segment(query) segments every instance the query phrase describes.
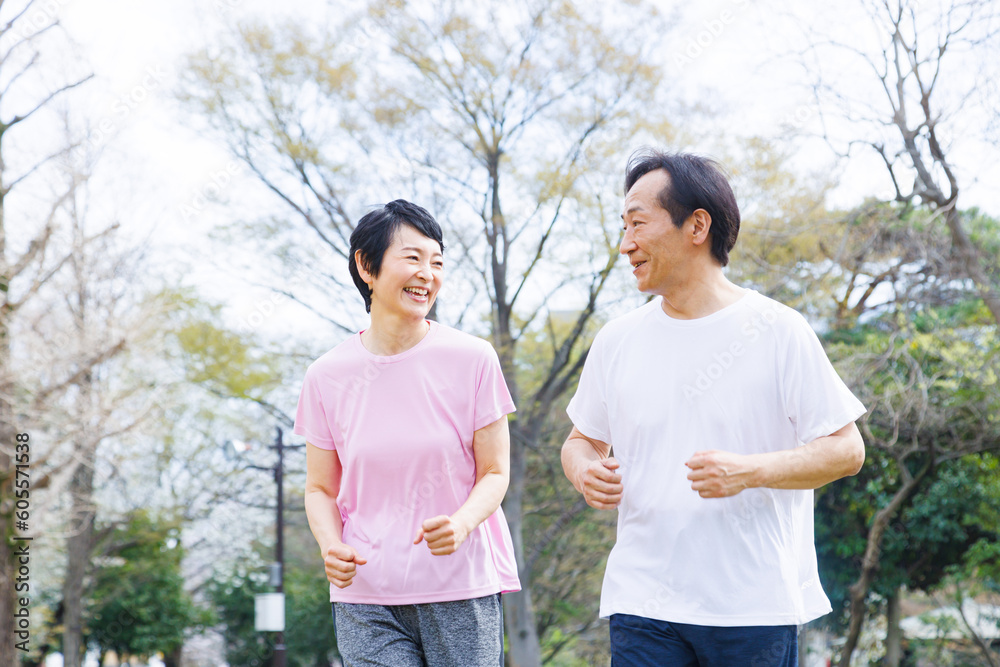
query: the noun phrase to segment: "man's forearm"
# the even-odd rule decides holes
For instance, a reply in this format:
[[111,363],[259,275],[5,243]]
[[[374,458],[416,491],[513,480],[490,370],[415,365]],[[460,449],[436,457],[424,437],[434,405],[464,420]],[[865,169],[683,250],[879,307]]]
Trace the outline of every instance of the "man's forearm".
[[815,440],[795,449],[759,455],[766,461],[761,469],[757,486],[780,489],[815,489],[842,478],[856,474],[862,467],[865,457],[864,443],[856,427],[853,423],[835,433]]
[[600,458],[589,444],[585,440],[578,438],[570,438],[564,443],[561,453],[561,460],[564,474],[578,492],[583,492],[580,481],[581,473],[592,461]]
[[855,424],[851,423],[828,436],[822,437],[794,449],[746,455],[714,450],[696,452],[686,464],[691,470],[687,477],[692,481],[692,488],[705,498],[716,498],[732,496],[748,488],[759,487],[782,489],[814,489],[846,476],[857,474],[864,461],[864,444]]
[[583,493],[581,478],[583,473],[592,462],[606,458],[607,453],[602,454],[591,441],[581,435],[574,429],[563,445],[561,452],[561,462],[565,475],[577,491]]

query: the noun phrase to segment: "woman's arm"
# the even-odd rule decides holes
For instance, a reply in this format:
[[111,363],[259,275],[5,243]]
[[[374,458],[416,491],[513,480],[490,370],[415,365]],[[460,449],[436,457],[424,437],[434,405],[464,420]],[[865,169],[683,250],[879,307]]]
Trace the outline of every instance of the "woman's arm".
[[340,488],[342,469],[336,450],[324,450],[307,442],[307,473],[304,502],[309,526],[322,552],[328,580],[339,588],[345,588],[351,584],[356,571],[356,565],[362,565],[367,562],[354,548],[342,542],[343,523],[336,500]]
[[509,433],[507,416],[505,415],[496,421],[476,431],[473,438],[473,448],[476,466],[476,481],[465,503],[452,516],[442,515],[425,520],[415,539],[414,545],[424,539],[434,555],[446,555],[454,553],[471,532],[499,508],[507,489],[509,481]]

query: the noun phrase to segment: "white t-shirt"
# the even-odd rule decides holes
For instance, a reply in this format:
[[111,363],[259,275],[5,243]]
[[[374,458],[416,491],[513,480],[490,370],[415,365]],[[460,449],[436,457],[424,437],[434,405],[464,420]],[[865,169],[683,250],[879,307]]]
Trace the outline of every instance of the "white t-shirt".
[[813,491],[750,488],[730,498],[704,499],[691,489],[686,462],[697,451],[715,449],[744,454],[791,449],[830,434],[860,417],[866,410],[836,374],[815,334],[800,313],[750,290],[735,303],[702,319],[678,320],[665,315],[659,299],[606,324],[594,340],[576,392],[566,411],[582,434],[609,443],[621,464],[624,492],[619,508],[617,540],[608,558],[601,599],[600,617],[623,613],[667,621],[711,626],[800,625],[832,610],[818,578],[813,531]]

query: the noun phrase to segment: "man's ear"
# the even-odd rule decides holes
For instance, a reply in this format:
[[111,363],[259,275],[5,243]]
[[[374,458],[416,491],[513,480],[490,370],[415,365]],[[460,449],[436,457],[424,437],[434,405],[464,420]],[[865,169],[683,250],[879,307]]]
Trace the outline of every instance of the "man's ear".
[[694,211],[688,219],[692,224],[689,233],[691,233],[694,246],[704,244],[708,239],[712,221],[710,214],[705,210],[699,208]]

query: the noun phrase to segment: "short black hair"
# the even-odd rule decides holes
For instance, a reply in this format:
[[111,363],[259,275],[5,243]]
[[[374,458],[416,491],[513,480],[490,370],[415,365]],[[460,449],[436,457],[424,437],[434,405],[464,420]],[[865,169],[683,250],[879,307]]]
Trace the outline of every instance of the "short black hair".
[[402,225],[408,225],[430,239],[437,241],[443,254],[444,250],[442,231],[439,225],[426,209],[405,200],[397,199],[364,215],[358,222],[350,237],[349,270],[352,278],[364,300],[367,312],[371,313],[371,290],[360,276],[356,261],[356,254],[360,249],[364,269],[374,277],[379,275],[385,253]]
[[634,152],[627,163],[624,191],[626,195],[638,180],[647,173],[659,169],[665,170],[669,176],[667,184],[659,194],[659,203],[669,213],[676,227],[680,227],[697,208],[707,211],[712,221],[710,230],[712,255],[722,267],[728,264],[730,251],[736,243],[740,225],[740,214],[734,193],[720,165],[711,159],[692,154],[666,152],[655,149],[645,148]]

